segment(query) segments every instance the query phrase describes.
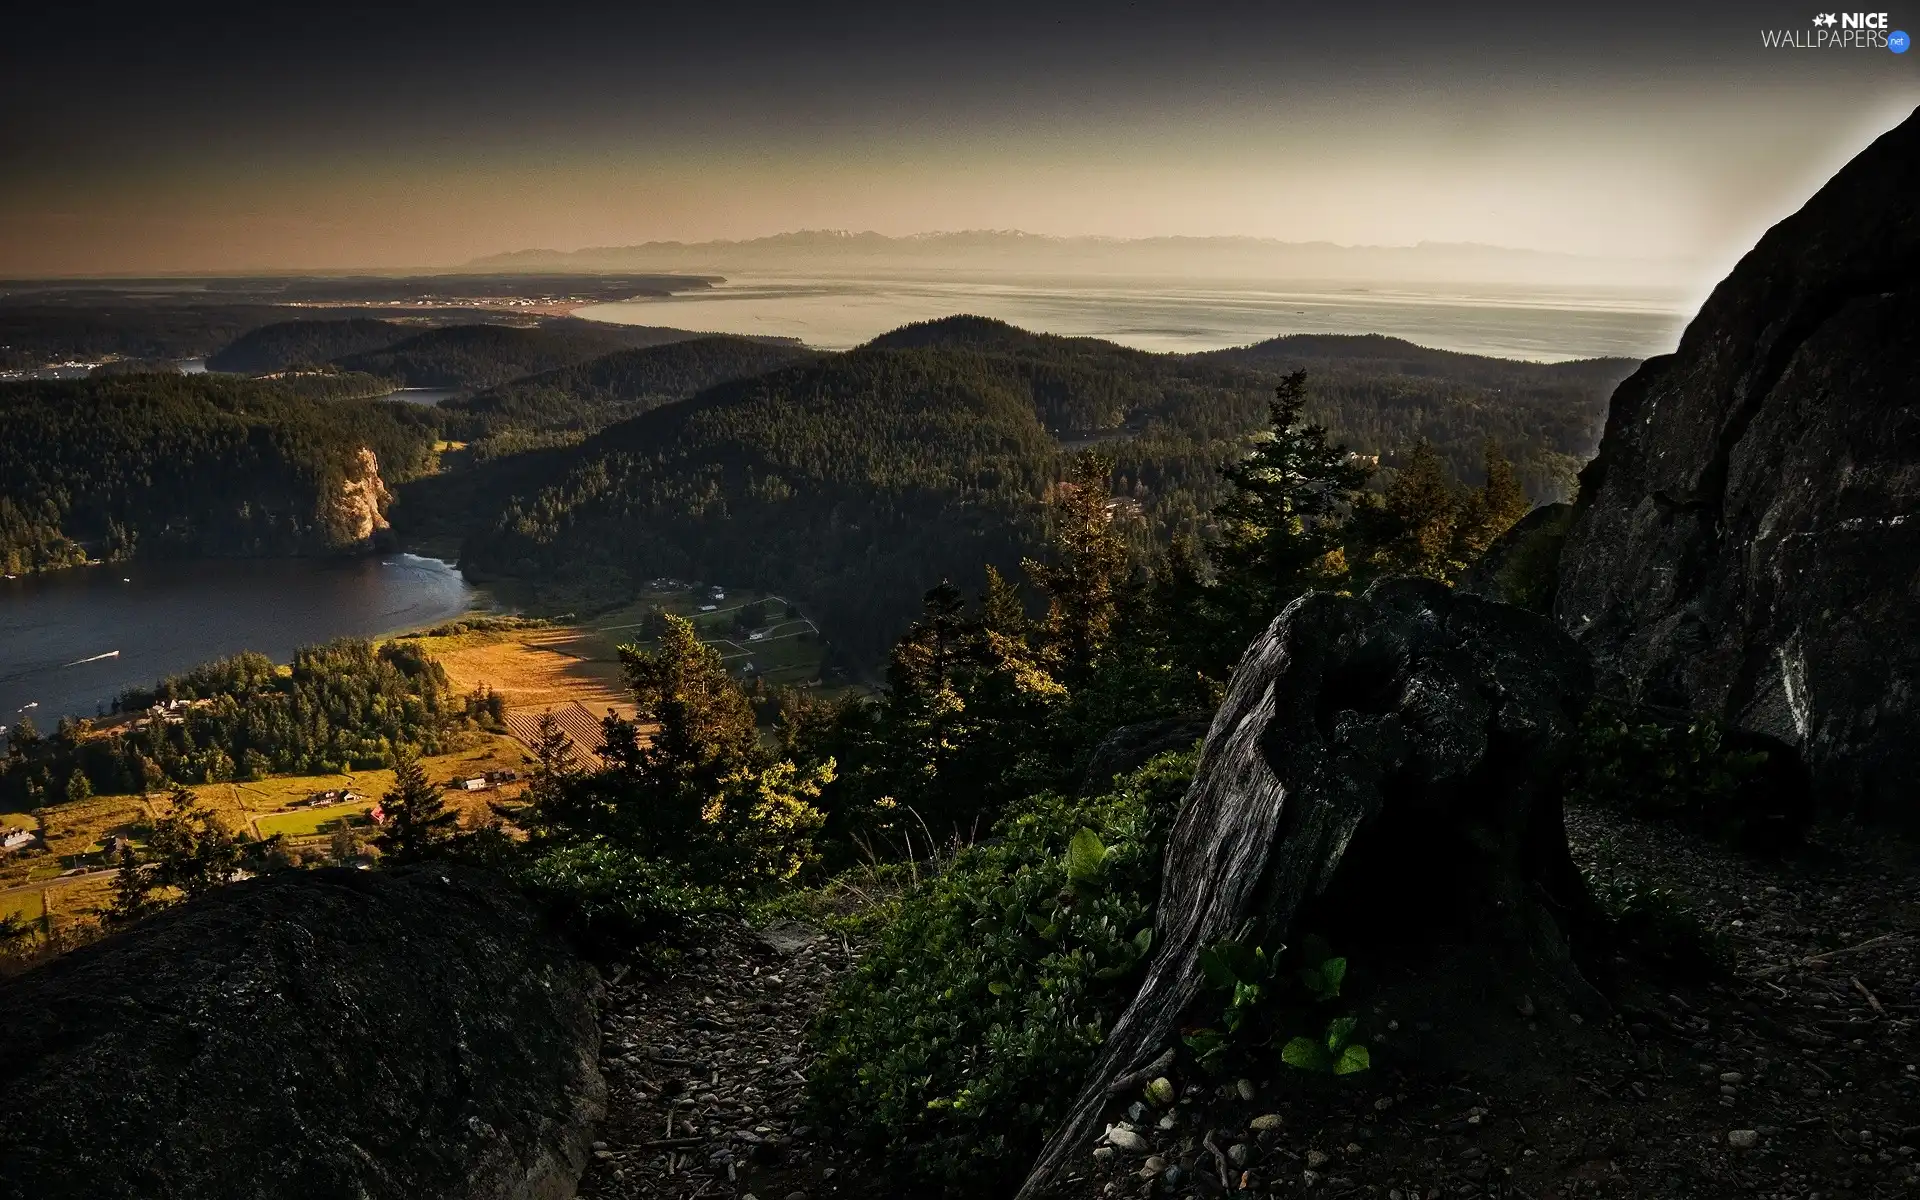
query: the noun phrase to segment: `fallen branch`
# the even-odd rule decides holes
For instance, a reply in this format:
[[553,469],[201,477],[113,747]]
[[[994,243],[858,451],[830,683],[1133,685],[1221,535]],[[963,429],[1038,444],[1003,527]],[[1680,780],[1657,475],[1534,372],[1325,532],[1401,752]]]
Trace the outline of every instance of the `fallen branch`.
[[1754,972],[1753,977],[1760,978],[1780,974],[1793,969],[1828,963],[1835,958],[1891,942],[1902,943],[1912,940],[1910,936],[1898,934],[1883,934],[1850,947],[1805,956],[1793,962],[1773,965]]
[[1857,976],[1850,976],[1850,980],[1853,986],[1865,997],[1872,1009],[1884,1019],[1888,1016],[1880,1001],[1861,981]]

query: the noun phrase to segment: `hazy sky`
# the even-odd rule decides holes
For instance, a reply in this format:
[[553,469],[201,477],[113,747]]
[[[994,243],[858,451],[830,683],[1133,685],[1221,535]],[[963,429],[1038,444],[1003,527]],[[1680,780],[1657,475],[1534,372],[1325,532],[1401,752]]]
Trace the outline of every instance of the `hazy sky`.
[[[1714,274],[1867,142],[1920,104],[1920,52],[1762,49],[1762,28],[1810,31],[1810,3],[1501,5],[1290,3],[757,5],[628,3],[612,13],[545,0],[493,14],[488,6],[328,5],[311,15],[264,3],[250,7],[45,5],[9,17],[0,71],[0,275],[444,265],[503,250],[754,236],[802,228],[870,229],[890,233],[998,227],[1057,234],[1234,234],[1372,244],[1463,240],[1609,256],[1697,259]],[[1920,32],[1920,0],[1889,23]]]

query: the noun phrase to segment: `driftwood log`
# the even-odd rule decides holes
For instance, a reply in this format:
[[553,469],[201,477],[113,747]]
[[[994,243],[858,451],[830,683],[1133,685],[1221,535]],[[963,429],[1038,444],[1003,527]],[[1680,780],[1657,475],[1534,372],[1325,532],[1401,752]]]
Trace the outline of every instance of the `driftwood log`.
[[[1494,974],[1498,979],[1471,981],[1467,993],[1556,998],[1569,1011],[1605,1009],[1575,964],[1570,948],[1596,914],[1568,850],[1559,787],[1579,719],[1592,695],[1591,669],[1580,647],[1544,617],[1419,580],[1395,579],[1376,584],[1360,598],[1315,592],[1296,601],[1249,647],[1212,727],[1166,851],[1153,960],[1138,994],[1110,1031],[1102,1054],[1063,1124],[1039,1155],[1019,1196],[1041,1195],[1096,1134],[1115,1081],[1133,1076],[1165,1052],[1202,986],[1201,951],[1254,921],[1269,938],[1282,939],[1309,920],[1377,958],[1417,963],[1411,972]],[[1436,946],[1470,947],[1471,953],[1435,954]]]

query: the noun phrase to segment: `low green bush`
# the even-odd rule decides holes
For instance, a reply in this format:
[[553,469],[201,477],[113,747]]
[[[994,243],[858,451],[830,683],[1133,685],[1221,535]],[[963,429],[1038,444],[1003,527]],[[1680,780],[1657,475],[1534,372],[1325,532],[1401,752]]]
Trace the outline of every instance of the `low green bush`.
[[1762,736],[1728,728],[1711,717],[1649,709],[1631,710],[1601,699],[1585,715],[1566,793],[1568,801],[1621,809],[1637,817],[1667,821],[1697,833],[1744,849],[1777,852],[1799,843],[1811,818],[1808,784],[1791,748]]
[[652,859],[606,839],[593,838],[541,848],[518,864],[515,874],[522,888],[552,911],[564,929],[587,948],[615,950],[686,934],[710,919],[742,911],[746,898],[737,891],[690,882],[681,866]]
[[1676,978],[1710,979],[1725,973],[1732,958],[1726,939],[1707,928],[1684,898],[1669,889],[1646,885],[1630,875],[1614,874],[1603,878],[1589,875],[1588,882],[1595,899],[1614,921],[1614,932],[1620,941]]
[[810,1035],[820,1055],[809,1082],[809,1102],[817,1121],[896,1170],[903,1185],[974,1196],[1015,1185],[1044,1138],[1063,1116],[1111,1025],[1134,994],[1150,948],[1165,836],[1194,767],[1192,752],[1163,755],[1097,797],[1041,795],[1011,807],[986,842],[962,851],[945,872],[909,892],[863,962],[827,1002]]

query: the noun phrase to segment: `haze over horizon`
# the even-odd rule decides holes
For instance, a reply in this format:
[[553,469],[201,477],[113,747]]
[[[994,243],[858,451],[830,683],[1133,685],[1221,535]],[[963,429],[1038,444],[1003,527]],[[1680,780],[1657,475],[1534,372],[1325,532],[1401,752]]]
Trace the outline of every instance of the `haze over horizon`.
[[[813,11],[750,3],[619,14],[568,4],[460,15],[344,4],[322,14],[193,6],[162,11],[86,3],[25,14],[0,56],[0,148],[12,168],[0,180],[0,276],[442,268],[514,251],[757,238],[802,229],[870,230],[891,237],[947,230],[1015,230],[1056,237],[1246,237],[1359,246],[1474,244],[1655,264],[1698,285],[1712,280],[1770,224],[1795,209],[1832,171],[1920,102],[1920,55],[1763,50],[1760,29],[1806,27],[1805,5],[1615,6],[1582,14],[1486,3],[1447,11],[1377,1],[1340,7],[1136,6],[1120,14],[986,3],[933,12],[861,4]],[[78,28],[112,35],[73,45]],[[1920,27],[1920,8],[1891,20]]]

